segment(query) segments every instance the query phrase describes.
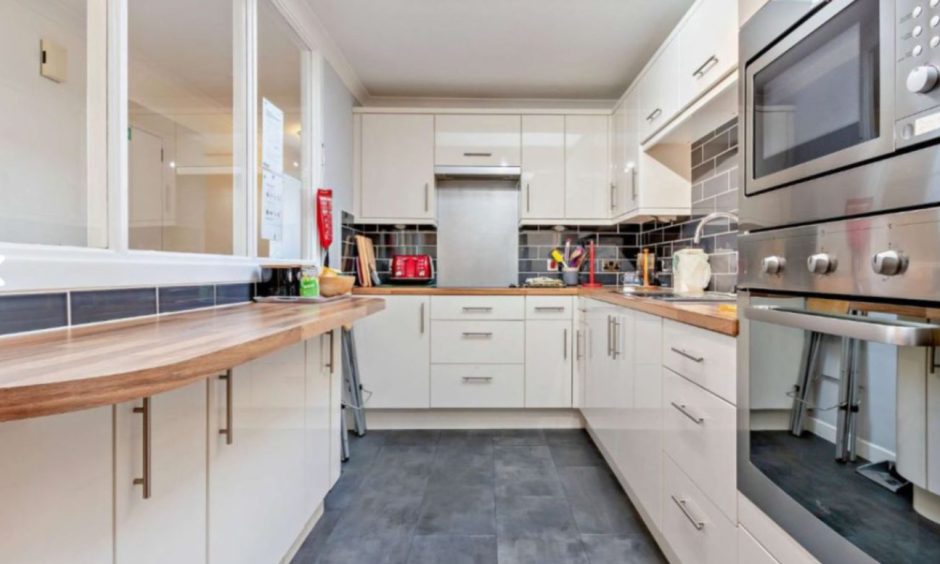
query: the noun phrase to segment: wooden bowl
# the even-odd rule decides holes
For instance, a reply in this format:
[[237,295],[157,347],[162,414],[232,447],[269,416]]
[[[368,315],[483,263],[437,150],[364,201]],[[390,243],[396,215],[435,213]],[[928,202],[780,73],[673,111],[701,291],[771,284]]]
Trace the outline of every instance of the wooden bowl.
[[320,293],[322,297],[332,297],[350,293],[356,280],[355,276],[332,276],[328,277],[319,277]]

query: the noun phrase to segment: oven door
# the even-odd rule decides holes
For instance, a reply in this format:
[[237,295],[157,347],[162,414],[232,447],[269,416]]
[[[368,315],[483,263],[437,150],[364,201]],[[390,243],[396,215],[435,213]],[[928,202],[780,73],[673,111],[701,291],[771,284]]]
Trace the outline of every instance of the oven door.
[[750,195],[858,164],[893,151],[894,50],[893,27],[894,2],[890,0],[831,0],[779,41],[745,66],[745,193]]
[[940,342],[940,326],[930,320],[940,317],[940,309],[762,293],[742,292],[739,303],[742,319],[739,346],[739,490],[822,562],[940,562],[940,383],[940,374],[934,346]]

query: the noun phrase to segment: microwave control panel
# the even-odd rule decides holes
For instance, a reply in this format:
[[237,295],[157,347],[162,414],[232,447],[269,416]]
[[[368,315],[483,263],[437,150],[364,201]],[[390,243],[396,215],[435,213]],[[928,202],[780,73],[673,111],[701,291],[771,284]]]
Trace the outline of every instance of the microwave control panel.
[[940,137],[940,0],[898,0],[896,4],[895,22],[896,52],[896,71],[895,105],[897,121],[895,125],[896,143],[901,147]]

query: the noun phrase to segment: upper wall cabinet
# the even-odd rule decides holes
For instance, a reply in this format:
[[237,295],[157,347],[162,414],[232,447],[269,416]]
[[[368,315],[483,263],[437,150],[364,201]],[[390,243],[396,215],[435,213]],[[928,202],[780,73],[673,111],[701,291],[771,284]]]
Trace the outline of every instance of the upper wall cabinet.
[[563,218],[565,214],[565,117],[561,115],[527,115],[522,117],[522,135],[521,216],[523,220],[534,219]]
[[414,114],[363,114],[361,118],[360,153],[360,220],[382,222],[408,220],[418,222],[432,222],[435,216],[434,185],[434,116]]
[[680,44],[673,38],[663,49],[636,86],[639,92],[640,140],[645,140],[667,123],[677,114],[680,108],[679,87],[679,76]]
[[565,119],[565,212],[566,219],[574,220],[610,219],[613,206],[614,195],[608,180],[608,160],[609,156],[608,141],[608,126],[609,116],[601,115],[567,115]]
[[690,16],[679,32],[679,83],[680,105],[684,106],[695,99],[737,66],[737,0],[703,0],[693,8]]
[[435,134],[435,164],[445,166],[521,166],[521,118],[517,115],[448,115],[436,115]]

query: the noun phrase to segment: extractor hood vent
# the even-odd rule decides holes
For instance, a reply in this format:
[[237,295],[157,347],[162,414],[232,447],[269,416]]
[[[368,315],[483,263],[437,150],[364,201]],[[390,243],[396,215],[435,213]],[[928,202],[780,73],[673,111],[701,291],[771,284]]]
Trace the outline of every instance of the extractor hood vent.
[[512,180],[519,180],[521,173],[521,167],[515,166],[434,166],[435,177],[439,179],[489,179]]

